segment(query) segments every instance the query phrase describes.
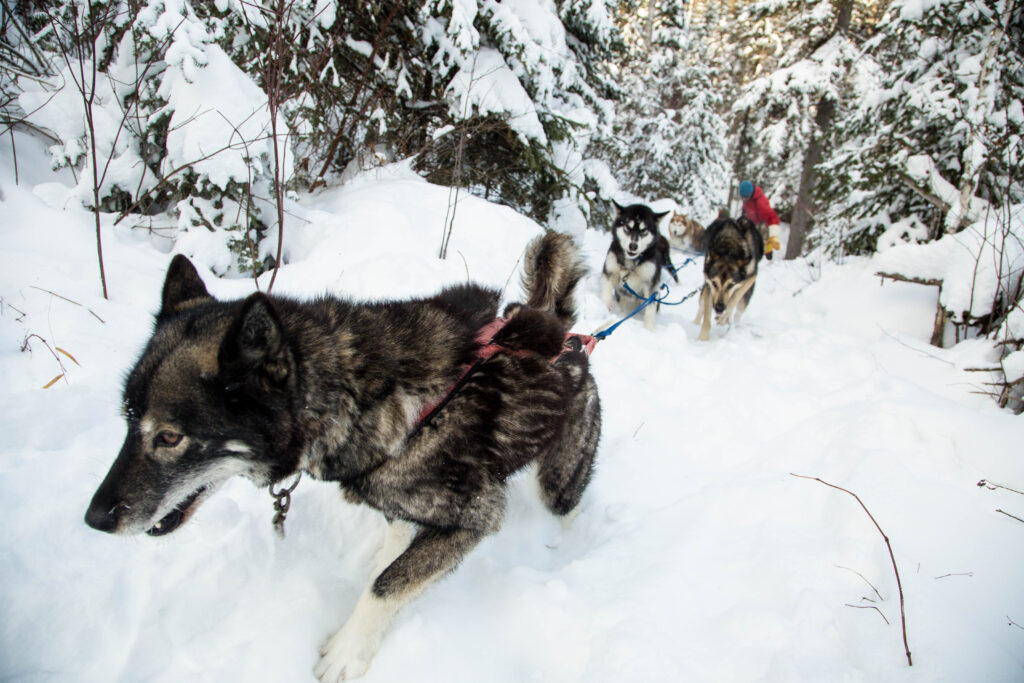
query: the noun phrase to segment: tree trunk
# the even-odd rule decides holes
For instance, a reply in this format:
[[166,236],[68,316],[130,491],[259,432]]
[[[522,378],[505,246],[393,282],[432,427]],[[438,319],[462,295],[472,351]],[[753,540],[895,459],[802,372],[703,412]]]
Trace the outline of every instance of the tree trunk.
[[816,178],[815,168],[821,160],[824,139],[831,125],[835,109],[835,102],[824,97],[819,101],[815,121],[815,125],[817,129],[806,151],[796,201],[794,206],[785,258],[792,259],[799,257],[802,253],[811,214],[812,199],[811,194]]
[[[799,257],[802,253],[811,215],[812,200],[811,195],[816,179],[816,167],[821,160],[824,141],[827,137],[834,117],[836,102],[824,95],[818,102],[815,123],[816,130],[806,150],[796,201],[794,207],[785,259],[793,259]],[[853,0],[841,0],[838,4],[838,11],[834,35],[848,31],[852,16]]]
[[655,21],[655,17],[657,9],[657,0],[648,0],[648,12],[645,35],[646,49],[649,55],[652,46]]
[[995,99],[995,82],[998,78],[998,73],[991,78],[989,77],[999,44],[1004,34],[1004,27],[998,24],[985,51],[977,81],[977,93],[972,104],[968,108],[964,117],[968,125],[968,141],[962,153],[962,171],[959,204],[947,213],[945,227],[947,232],[958,232],[965,228],[969,222],[971,203],[979,181],[980,171],[987,159],[988,145],[985,125],[994,107]]

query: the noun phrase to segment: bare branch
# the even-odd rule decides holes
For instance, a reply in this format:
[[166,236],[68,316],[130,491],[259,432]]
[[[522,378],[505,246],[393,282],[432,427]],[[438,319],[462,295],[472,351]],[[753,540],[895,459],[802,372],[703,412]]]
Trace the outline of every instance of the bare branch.
[[847,493],[855,499],[871,520],[881,535],[887,547],[895,574],[899,594],[903,640],[909,667],[913,665],[908,643],[906,629],[905,604],[900,577],[891,544],[887,536],[861,499],[854,493],[846,489],[827,482],[819,478],[789,473],[794,477],[816,481],[831,488]]
[[863,581],[869,585],[880,600],[884,601],[883,597],[874,585],[869,581],[859,572],[848,567],[842,566],[835,563],[835,567],[849,571],[859,576]]
[[1003,514],[1016,520],[1020,522],[1024,523],[1024,519],[1022,519],[1004,511],[1000,509],[996,509],[995,511],[999,513]]
[[888,620],[878,607],[873,605],[869,606],[860,605],[856,605],[848,603],[845,603],[845,606],[858,609],[872,609],[878,612],[888,626],[890,623]]

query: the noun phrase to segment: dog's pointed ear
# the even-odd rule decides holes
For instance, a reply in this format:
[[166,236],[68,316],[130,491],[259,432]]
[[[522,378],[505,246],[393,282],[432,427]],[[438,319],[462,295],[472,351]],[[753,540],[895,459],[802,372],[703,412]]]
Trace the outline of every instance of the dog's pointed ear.
[[616,210],[616,215],[618,216],[623,210],[625,208],[612,198],[612,203],[614,206]]
[[669,215],[673,211],[667,211],[659,213],[654,213],[654,217],[656,222],[660,223],[665,217]]
[[226,334],[219,353],[219,360],[222,370],[228,375],[241,378],[257,380],[265,390],[283,386],[291,373],[290,351],[283,326],[271,300],[264,293],[254,293],[245,300],[239,313]]
[[168,316],[200,301],[212,299],[196,269],[189,259],[182,254],[178,254],[173,259],[168,269],[163,287],[161,309],[157,316],[158,321],[163,320]]

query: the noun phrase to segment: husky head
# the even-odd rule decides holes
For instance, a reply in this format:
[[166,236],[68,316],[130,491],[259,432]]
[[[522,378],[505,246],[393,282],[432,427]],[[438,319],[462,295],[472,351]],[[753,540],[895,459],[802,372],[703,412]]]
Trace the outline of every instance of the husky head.
[[658,223],[669,212],[655,213],[646,205],[635,204],[624,207],[613,201],[616,211],[616,216],[613,223],[613,230],[614,238],[628,258],[635,259],[656,243],[658,236]]
[[256,293],[244,301],[218,302],[211,297],[193,265],[180,254],[173,259],[164,282],[162,301],[152,338],[126,379],[122,406],[128,433],[114,464],[96,492],[84,517],[88,526],[109,533],[163,535],[177,529],[228,478],[239,473],[263,487],[295,471],[298,456],[287,456],[292,422],[287,406],[295,381],[295,362],[274,309],[268,297]]
[[763,252],[760,236],[755,226],[747,219],[743,217],[736,220],[726,217],[717,220],[706,230],[704,241],[705,261],[704,270],[706,283],[710,290],[714,311],[719,314],[725,311],[728,301],[735,291],[747,280],[757,274],[757,263]]

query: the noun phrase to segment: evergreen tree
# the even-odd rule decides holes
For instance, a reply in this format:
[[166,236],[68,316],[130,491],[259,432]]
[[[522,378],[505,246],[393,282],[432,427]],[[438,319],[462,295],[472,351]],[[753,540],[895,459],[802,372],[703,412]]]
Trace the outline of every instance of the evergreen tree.
[[[763,187],[783,220],[791,220],[801,192],[801,180],[805,179],[803,196],[808,197],[809,180],[818,159],[807,157],[820,157],[835,107],[849,97],[850,82],[860,55],[854,32],[849,31],[853,16],[867,20],[875,3],[851,0],[835,3],[823,0],[808,8],[804,2],[786,0],[781,2],[758,2],[739,10],[733,40],[744,46],[737,74],[739,79],[753,78],[744,84],[732,108],[733,158],[736,179],[751,179]],[[791,258],[799,253],[801,238],[792,242],[798,252],[786,254]],[[810,211],[814,208],[804,199],[800,210]]]
[[726,126],[717,112],[722,106],[721,92],[714,86],[715,72],[694,59],[703,51],[699,35],[694,43],[686,26],[687,6],[678,0],[664,0],[653,4],[654,15],[634,16],[623,30],[631,38],[633,47],[620,72],[624,95],[617,113],[614,136],[602,142],[603,150],[626,189],[644,199],[673,198],[684,212],[703,222],[710,221],[724,204],[727,178],[724,143]]
[[[862,106],[848,110],[838,125],[842,146],[826,166],[827,176],[819,191],[835,198],[848,197],[831,205],[830,216],[848,216],[842,241],[848,251],[872,251],[877,237],[894,223],[921,220],[924,226],[916,235],[920,239],[936,238],[948,230],[958,230],[978,209],[1024,202],[1024,174],[1021,163],[1024,91],[1024,6],[1010,0],[947,0],[935,3],[894,2],[867,49],[878,70],[861,91]],[[840,237],[823,235],[820,241],[836,243]]]

